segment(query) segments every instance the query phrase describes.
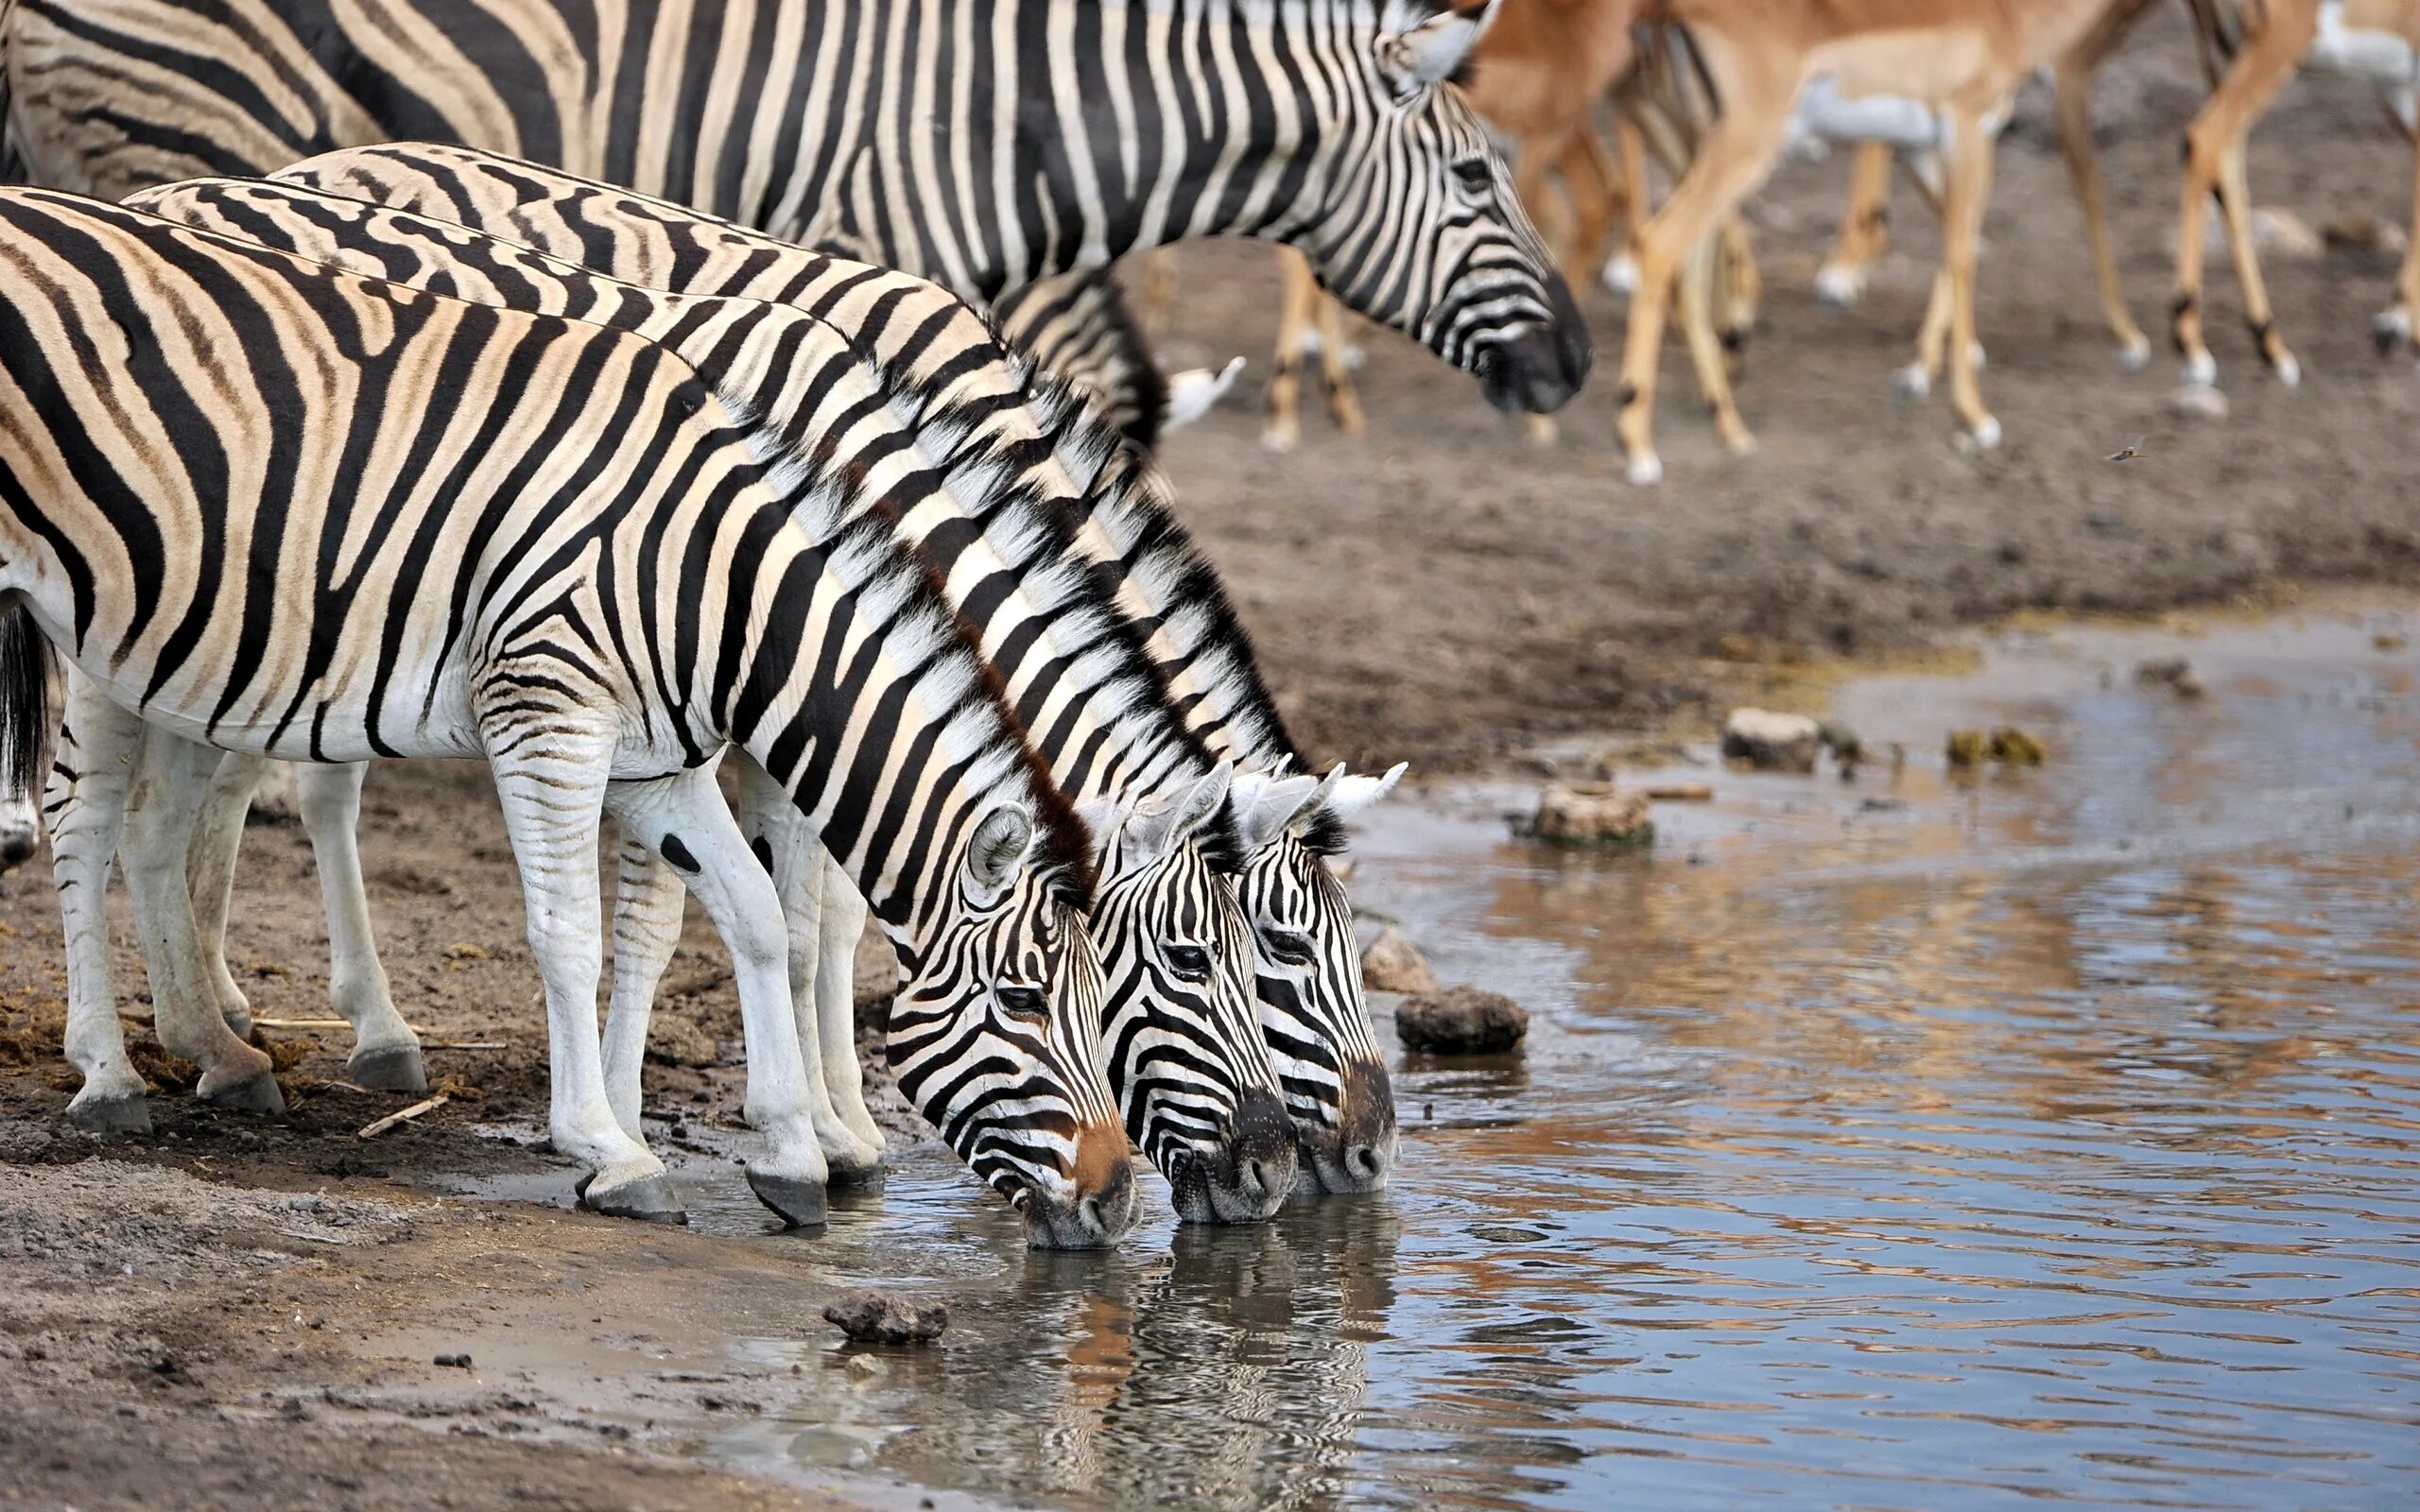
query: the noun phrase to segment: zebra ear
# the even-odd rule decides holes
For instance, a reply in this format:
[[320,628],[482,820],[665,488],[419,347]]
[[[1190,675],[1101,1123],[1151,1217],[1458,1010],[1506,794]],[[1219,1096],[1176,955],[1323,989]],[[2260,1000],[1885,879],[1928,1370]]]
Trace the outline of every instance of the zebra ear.
[[[1376,43],[1379,70],[1400,102],[1451,77],[1461,68],[1496,16],[1500,0],[1481,0],[1476,5],[1465,5],[1434,13],[1401,29],[1383,32]],[[1399,5],[1390,9],[1398,11],[1409,8]]]
[[1226,802],[1235,776],[1233,765],[1223,762],[1183,791],[1140,804],[1126,833],[1132,861],[1139,866],[1156,862],[1218,820]]
[[1323,785],[1322,779],[1310,776],[1279,777],[1273,774],[1255,773],[1239,776],[1234,786],[1233,805],[1236,816],[1237,841],[1243,854],[1249,856],[1278,841],[1305,810],[1318,801]]
[[1394,788],[1408,769],[1408,763],[1399,763],[1380,777],[1346,776],[1338,781],[1328,798],[1328,807],[1340,818],[1348,818],[1374,804]]
[[1003,896],[1025,861],[1036,833],[1033,817],[1021,803],[1005,803],[990,811],[978,822],[969,842],[964,863],[970,890],[978,902],[989,903]]

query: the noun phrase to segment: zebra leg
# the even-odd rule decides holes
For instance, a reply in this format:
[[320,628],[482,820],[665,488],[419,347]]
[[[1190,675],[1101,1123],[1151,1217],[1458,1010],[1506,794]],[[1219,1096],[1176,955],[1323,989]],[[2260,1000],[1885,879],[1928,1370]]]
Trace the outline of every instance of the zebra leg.
[[821,1040],[823,1079],[834,1107],[844,1125],[879,1153],[887,1142],[865,1104],[862,1068],[856,1052],[854,963],[856,947],[870,918],[870,908],[855,881],[827,851],[821,868],[821,942],[812,989],[817,1028]]
[[583,1205],[607,1214],[683,1223],[687,1218],[661,1161],[616,1123],[603,1082],[595,1003],[602,971],[601,902],[596,851],[613,741],[609,735],[581,739],[560,730],[551,741],[534,741],[497,719],[487,731],[498,793],[524,887],[529,943],[544,981],[550,1038],[550,1131],[556,1150],[588,1168],[578,1186]]
[[248,1039],[254,1030],[250,1004],[226,964],[225,942],[238,852],[250,805],[268,764],[265,758],[231,752],[222,754],[216,772],[197,814],[190,853],[188,879],[204,973],[223,1017],[236,1035]]
[[[779,894],[787,934],[787,985],[794,1028],[812,1084],[807,1090],[808,1105],[833,1185],[867,1185],[880,1178],[885,1141],[863,1109],[861,1074],[856,1054],[851,990],[855,933],[836,947],[832,943],[841,931],[863,928],[865,914],[851,884],[838,890],[827,885],[826,869],[834,865],[789,796],[743,752],[734,756],[734,811],[749,846]],[[838,988],[826,988],[827,973],[838,971]],[[826,992],[838,991],[837,1020]]]
[[146,730],[143,766],[126,813],[122,845],[152,990],[155,1029],[164,1049],[199,1065],[199,1096],[222,1106],[277,1114],[285,1110],[269,1057],[238,1037],[227,1022],[204,964],[188,877],[191,845],[204,796],[218,771],[220,752],[155,730]]
[[51,828],[54,879],[61,910],[69,967],[64,1054],[85,1079],[67,1109],[70,1122],[95,1132],[150,1133],[146,1084],[129,1059],[112,980],[107,889],[122,826],[126,796],[140,761],[144,730],[141,722],[75,678],[43,803]]
[[642,1074],[648,1022],[658,986],[679,944],[685,895],[680,877],[649,850],[626,833],[621,843],[614,923],[614,980],[603,1041],[603,1068],[609,1101],[617,1125],[633,1139],[642,1140]]
[[351,1025],[356,1043],[347,1061],[347,1076],[360,1086],[389,1091],[424,1091],[428,1084],[419,1041],[393,1004],[390,986],[379,958],[362,875],[357,833],[366,764],[307,765],[298,770],[301,816],[314,851],[330,936],[332,1003],[336,1012]]
[[823,1097],[819,1070],[809,1067],[799,1037],[787,980],[787,938],[781,899],[725,803],[709,765],[651,782],[616,783],[608,799],[626,834],[648,847],[678,873],[714,920],[732,955],[750,1063],[745,1116],[765,1137],[766,1150],[747,1163],[747,1178],[762,1202],[793,1227],[818,1226],[826,1221],[825,1189],[829,1176],[810,1108]]

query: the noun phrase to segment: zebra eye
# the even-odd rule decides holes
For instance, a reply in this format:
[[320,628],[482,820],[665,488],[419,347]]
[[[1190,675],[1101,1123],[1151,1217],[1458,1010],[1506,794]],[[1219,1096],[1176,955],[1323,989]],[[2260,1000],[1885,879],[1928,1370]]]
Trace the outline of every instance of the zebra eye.
[[1206,980],[1211,971],[1211,956],[1207,950],[1200,946],[1180,945],[1167,947],[1166,954],[1169,967],[1179,977],[1191,981]]
[[1461,159],[1453,166],[1453,171],[1462,190],[1474,196],[1484,196],[1494,187],[1494,173],[1491,163],[1483,156]]
[[1265,928],[1260,936],[1271,955],[1282,962],[1294,965],[1308,965],[1314,957],[1313,942],[1308,935],[1293,931]]
[[1046,1020],[1047,1016],[1047,1001],[1043,989],[1031,987],[1004,986],[995,988],[994,995],[1001,1009],[1012,1017],[1036,1021]]

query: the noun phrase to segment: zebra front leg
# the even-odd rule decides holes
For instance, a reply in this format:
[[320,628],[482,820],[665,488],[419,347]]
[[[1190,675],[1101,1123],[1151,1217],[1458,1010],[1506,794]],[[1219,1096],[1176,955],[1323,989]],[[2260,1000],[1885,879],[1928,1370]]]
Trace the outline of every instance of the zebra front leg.
[[484,733],[492,757],[499,799],[524,887],[529,943],[544,982],[549,1031],[550,1132],[556,1150],[587,1168],[577,1186],[583,1205],[609,1214],[684,1224],[687,1218],[661,1161],[616,1123],[603,1081],[596,1004],[603,962],[597,850],[613,740],[609,734],[582,739],[558,731],[551,740],[534,738],[520,728],[496,721]]
[[680,877],[645,845],[625,833],[621,842],[614,919],[614,980],[603,1041],[603,1066],[609,1101],[618,1126],[634,1140],[644,1140],[642,1077],[649,1021],[659,984],[679,945],[686,892]]
[[356,1043],[347,1061],[347,1077],[359,1085],[380,1091],[418,1092],[427,1090],[425,1068],[419,1041],[393,1004],[389,982],[379,957],[361,868],[357,835],[366,764],[307,765],[298,770],[302,819],[314,851],[330,937],[332,1005],[352,1027]]
[[870,1185],[881,1177],[885,1141],[863,1109],[861,1072],[855,1046],[853,988],[854,932],[836,943],[837,935],[863,928],[865,915],[853,883],[844,876],[837,888],[827,875],[836,867],[789,795],[743,752],[733,756],[735,815],[752,850],[770,877],[781,902],[787,934],[787,983],[796,1036],[806,1056],[813,1083],[807,1090],[810,1110],[833,1185]]
[[73,1125],[95,1132],[150,1133],[146,1084],[129,1058],[112,980],[107,889],[122,829],[127,793],[140,764],[144,730],[139,718],[111,703],[79,678],[73,678],[44,801],[53,850],[53,873],[62,916],[68,968],[65,1055],[85,1079],[66,1110]]
[[164,1049],[199,1065],[199,1096],[226,1107],[273,1113],[285,1110],[269,1057],[236,1035],[227,1021],[201,951],[189,881],[191,847],[204,799],[218,771],[220,752],[153,729],[145,730],[145,756],[128,808],[122,839],[126,869],[150,980],[156,1031]]
[[254,1029],[249,1000],[235,982],[225,959],[225,942],[239,849],[252,797],[268,765],[265,757],[230,752],[223,754],[198,813],[191,845],[188,876],[204,973],[223,1016],[236,1036],[249,1039]]
[[765,1136],[767,1150],[747,1163],[747,1177],[761,1202],[792,1226],[810,1227],[825,1223],[828,1167],[818,1141],[812,1105],[824,1100],[820,1067],[811,1066],[798,1032],[787,977],[787,935],[781,898],[723,799],[710,765],[652,782],[614,783],[608,799],[627,836],[646,846],[677,873],[713,919],[732,956],[749,1058],[745,1116]]
[[818,1035],[822,1042],[822,1073],[832,1105],[844,1124],[880,1155],[887,1142],[865,1104],[862,1066],[856,1052],[854,966],[856,948],[870,917],[870,908],[856,883],[826,851],[822,867],[821,940],[812,991]]

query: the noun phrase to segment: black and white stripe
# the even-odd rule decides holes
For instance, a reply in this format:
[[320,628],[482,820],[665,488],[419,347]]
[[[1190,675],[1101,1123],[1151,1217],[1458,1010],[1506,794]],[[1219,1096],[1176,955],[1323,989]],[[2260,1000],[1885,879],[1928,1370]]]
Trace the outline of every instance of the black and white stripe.
[[182,178],[265,173],[319,151],[383,140],[455,141],[528,158],[714,212],[776,235],[925,275],[969,298],[993,301],[1031,282],[1186,237],[1245,233],[1295,245],[1336,296],[1475,374],[1499,407],[1553,410],[1576,392],[1592,360],[1585,328],[1478,123],[1445,77],[1464,60],[1494,9],[1429,0],[18,0],[4,42],[15,94],[8,144],[36,181],[112,198]]
[[[1132,1184],[1098,1058],[1099,964],[1080,915],[1091,901],[1091,843],[1008,713],[974,644],[888,528],[862,514],[847,478],[812,470],[656,343],[597,325],[434,296],[65,195],[0,191],[0,595],[17,596],[83,679],[83,708],[145,745],[144,780],[164,789],[157,833],[129,829],[129,870],[158,934],[191,928],[182,869],[158,861],[188,837],[199,746],[309,761],[484,753],[493,766],[525,883],[554,1034],[555,1142],[596,1172],[589,1199],[624,1211],[663,1208],[662,1166],[614,1124],[596,1078],[596,818],[608,808],[689,882],[734,946],[752,1048],[749,1110],[770,1138],[750,1175],[769,1199],[822,1177],[797,1086],[777,903],[714,787],[709,758],[730,740],[787,791],[915,963],[890,1044],[903,1087],[982,1177],[1019,1202],[1045,1242],[1106,1243],[1132,1220]],[[177,971],[153,978],[164,1041],[204,1065],[203,1091],[240,1091],[267,1071]],[[110,831],[80,889],[96,902],[116,836]],[[0,669],[15,722],[30,682]]]

